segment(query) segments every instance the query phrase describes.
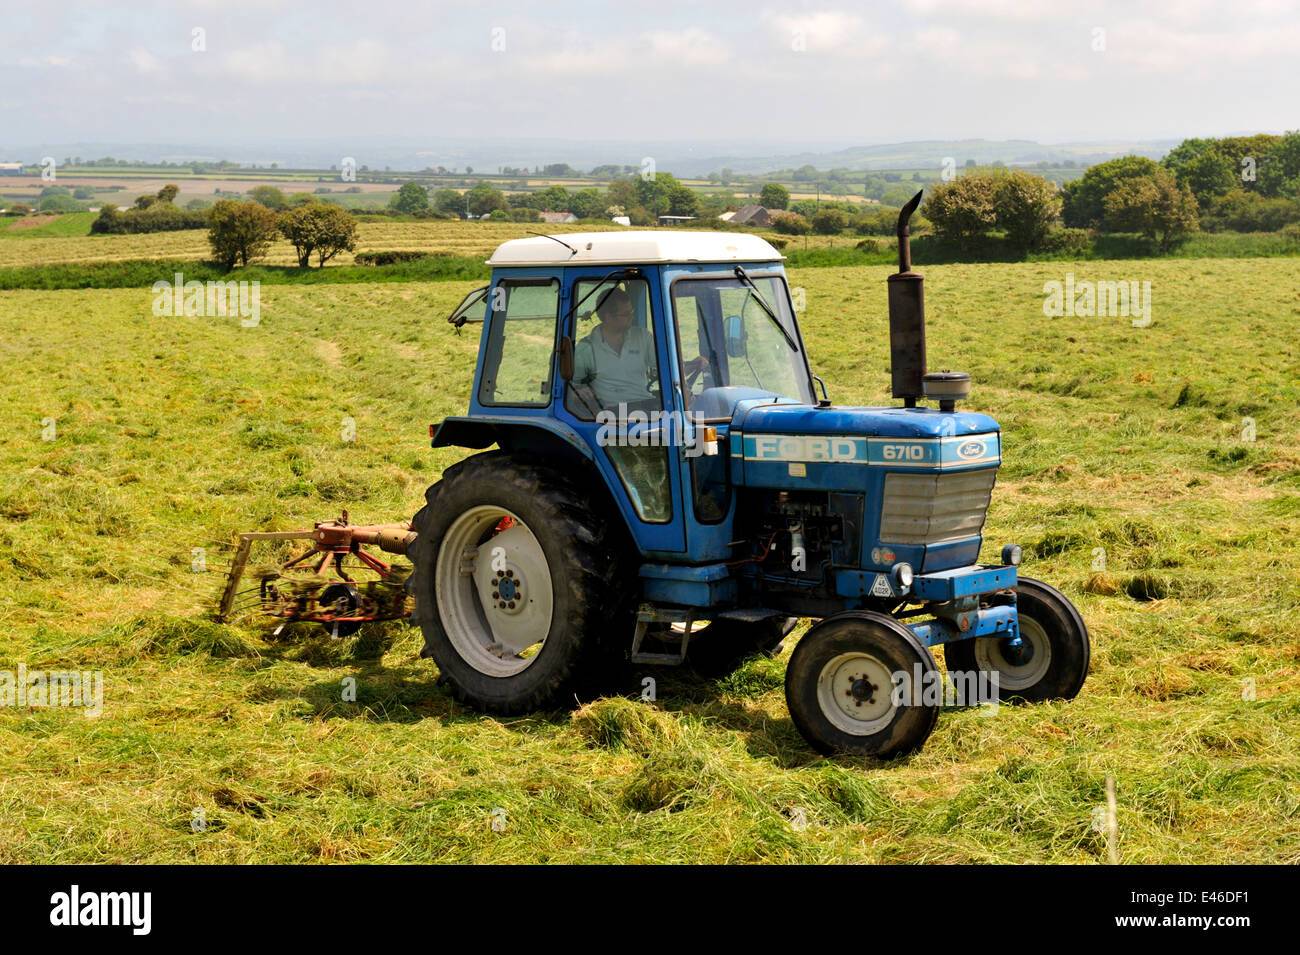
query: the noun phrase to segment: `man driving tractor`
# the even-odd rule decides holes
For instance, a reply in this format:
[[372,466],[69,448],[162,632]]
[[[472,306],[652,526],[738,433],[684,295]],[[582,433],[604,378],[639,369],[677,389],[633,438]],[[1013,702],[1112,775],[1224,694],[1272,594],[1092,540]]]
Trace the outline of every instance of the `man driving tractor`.
[[[601,300],[596,313],[601,323],[578,342],[574,352],[574,386],[594,393],[599,407],[611,409],[625,403],[631,410],[652,410],[663,405],[648,387],[658,376],[653,335],[647,329],[634,323],[635,313],[631,294],[620,285],[611,291]],[[691,375],[709,364],[703,355],[685,363],[684,373]]]

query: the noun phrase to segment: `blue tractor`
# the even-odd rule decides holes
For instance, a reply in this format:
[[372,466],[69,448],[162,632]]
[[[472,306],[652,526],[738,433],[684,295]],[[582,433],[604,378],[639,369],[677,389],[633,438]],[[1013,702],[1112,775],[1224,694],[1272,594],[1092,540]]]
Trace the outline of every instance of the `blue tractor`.
[[920,747],[935,726],[944,682],[929,648],[942,644],[951,687],[990,687],[1004,699],[1027,702],[1074,697],[1089,669],[1089,637],[1080,614],[1058,590],[1017,574],[1021,549],[1009,543],[996,566],[979,564],[983,527],[1001,457],[999,424],[988,416],[955,410],[970,388],[967,374],[926,371],[922,278],[910,266],[908,223],[919,194],[899,217],[899,271],[888,279],[892,390],[901,407],[834,407],[808,363],[780,253],[758,236],[697,231],[623,231],[539,236],[505,242],[491,257],[491,283],[469,295],[448,319],[457,327],[483,322],[469,412],[438,424],[432,444],[480,451],[447,469],[414,519],[409,584],[426,648],[459,700],[489,712],[511,714],[568,704],[618,666],[687,663],[716,675],[758,652],[775,652],[800,617],[817,620],[799,640],[787,667],[786,697],[795,726],[818,751],[890,758]]

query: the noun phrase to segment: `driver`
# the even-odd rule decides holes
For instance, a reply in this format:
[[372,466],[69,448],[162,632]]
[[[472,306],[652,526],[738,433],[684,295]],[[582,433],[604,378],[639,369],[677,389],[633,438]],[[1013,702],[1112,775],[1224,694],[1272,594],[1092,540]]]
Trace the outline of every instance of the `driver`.
[[[574,353],[574,383],[581,388],[590,388],[603,408],[615,408],[621,403],[633,404],[659,401],[649,390],[649,384],[658,377],[653,336],[647,329],[635,324],[632,297],[624,287],[616,287],[600,303],[597,313],[600,323],[576,345]],[[701,356],[684,365],[689,375],[708,364]]]

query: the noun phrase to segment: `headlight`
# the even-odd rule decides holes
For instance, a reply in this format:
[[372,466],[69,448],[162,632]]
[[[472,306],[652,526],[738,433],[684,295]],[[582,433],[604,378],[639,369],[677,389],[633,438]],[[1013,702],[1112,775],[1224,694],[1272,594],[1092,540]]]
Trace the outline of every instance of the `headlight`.
[[891,576],[896,589],[902,594],[906,594],[910,589],[912,585],[914,577],[913,569],[909,563],[901,562],[894,565],[891,570]]
[[1001,555],[1001,559],[1004,566],[1019,566],[1022,556],[1022,550],[1019,544],[1006,544],[1002,550]]

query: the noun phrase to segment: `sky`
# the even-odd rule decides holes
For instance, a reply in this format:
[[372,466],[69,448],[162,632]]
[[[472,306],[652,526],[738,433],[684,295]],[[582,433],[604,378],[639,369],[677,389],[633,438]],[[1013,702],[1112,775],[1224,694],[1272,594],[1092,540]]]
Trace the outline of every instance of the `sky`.
[[779,144],[788,149],[932,139],[1030,139],[1045,143],[1172,139],[1300,128],[1300,3],[1277,0],[1135,0],[1083,4],[1067,0],[896,0],[881,4],[728,2],[586,3],[474,2],[207,0],[159,3],[61,2],[57,5],[0,0],[0,145],[50,142],[271,143],[311,139],[366,143],[460,137]]

